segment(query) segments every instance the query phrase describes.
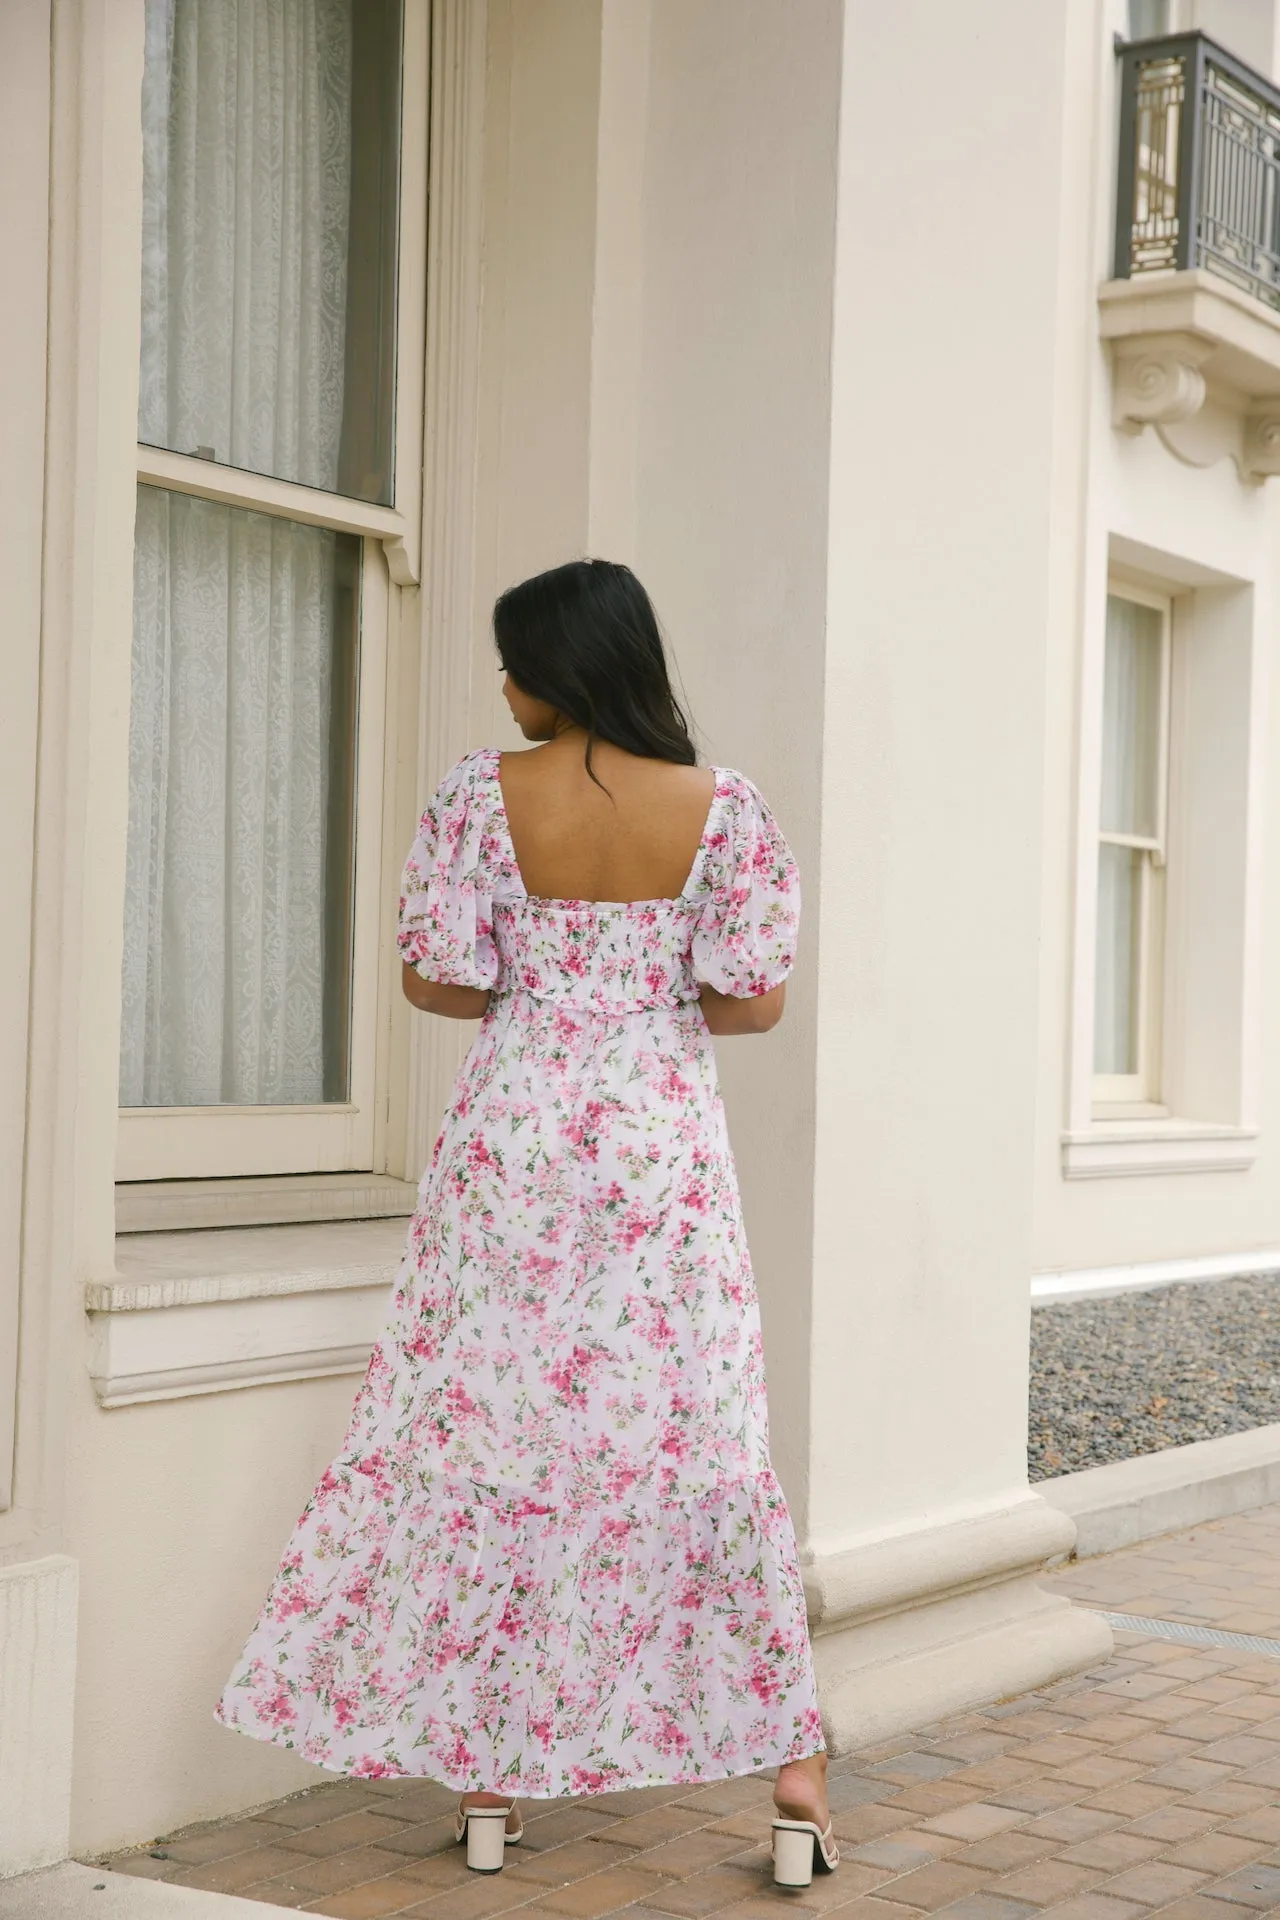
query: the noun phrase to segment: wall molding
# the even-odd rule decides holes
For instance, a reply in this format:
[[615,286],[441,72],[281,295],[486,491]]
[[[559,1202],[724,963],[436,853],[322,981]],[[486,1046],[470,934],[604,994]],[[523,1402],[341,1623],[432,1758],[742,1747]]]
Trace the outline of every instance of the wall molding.
[[917,1605],[1036,1570],[1071,1553],[1075,1537],[1073,1525],[1035,1493],[1013,1506],[920,1531],[854,1544],[827,1554],[809,1550],[801,1559],[810,1626],[815,1634],[838,1629],[854,1621],[874,1619],[909,1604]]
[[117,1274],[86,1286],[90,1371],[99,1405],[112,1408],[264,1385],[362,1373],[390,1314],[390,1298],[405,1246],[402,1220],[129,1236],[117,1242]]
[[1256,1127],[1170,1122],[1119,1122],[1064,1132],[1061,1139],[1062,1171],[1067,1179],[1243,1171],[1252,1166],[1260,1150]]
[[1031,1297],[1033,1306],[1163,1287],[1171,1284],[1194,1283],[1280,1272],[1280,1247],[1268,1248],[1084,1269],[1040,1271],[1031,1277]]
[[1032,1491],[1004,1508],[820,1553],[809,1550],[801,1559],[826,1736],[833,1752],[843,1753],[995,1699],[1030,1690],[1108,1657],[1113,1637],[1103,1618],[1037,1586],[1036,1575],[1071,1552],[1076,1536],[1075,1522]]

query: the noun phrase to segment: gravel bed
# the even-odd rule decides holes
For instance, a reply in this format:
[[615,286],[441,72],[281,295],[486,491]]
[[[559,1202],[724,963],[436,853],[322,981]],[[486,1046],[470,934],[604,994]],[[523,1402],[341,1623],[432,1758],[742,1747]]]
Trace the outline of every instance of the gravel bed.
[[1034,1481],[1280,1421],[1280,1274],[1172,1286],[1037,1308],[1031,1314],[1031,1373],[1028,1448],[1030,1479]]

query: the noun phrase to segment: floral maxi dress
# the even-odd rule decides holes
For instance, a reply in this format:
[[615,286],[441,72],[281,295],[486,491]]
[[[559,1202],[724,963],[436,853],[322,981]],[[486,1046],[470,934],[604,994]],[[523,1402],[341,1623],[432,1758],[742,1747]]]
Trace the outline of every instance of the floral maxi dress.
[[405,958],[430,980],[492,989],[492,1000],[461,1071],[413,1218],[388,1328],[375,1348],[341,1449],[302,1514],[250,1639],[215,1711],[223,1723],[349,1775],[426,1775],[456,1788],[548,1796],[727,1777],[814,1753],[822,1744],[794,1531],[769,1459],[759,1316],[711,1042],[696,996],[700,979],[735,997],[763,993],[792,967],[799,901],[795,862],[763,799],[743,776],[721,769],[695,864],[679,898],[620,904],[530,898],[520,879],[498,783],[498,753],[484,750],[458,763],[426,812],[406,868],[398,943]]

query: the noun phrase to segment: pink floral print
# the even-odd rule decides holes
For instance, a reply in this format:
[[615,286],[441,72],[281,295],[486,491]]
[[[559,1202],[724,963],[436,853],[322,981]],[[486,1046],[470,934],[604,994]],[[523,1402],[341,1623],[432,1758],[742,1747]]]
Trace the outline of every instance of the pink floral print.
[[763,994],[792,968],[800,898],[795,863],[763,799],[743,776],[721,769],[695,865],[678,899],[619,904],[531,899],[519,878],[492,750],[456,766],[425,813],[404,874],[400,951],[426,978],[494,990],[423,1180],[386,1332],[375,1348],[342,1447],[302,1514],[250,1639],[215,1711],[223,1723],[349,1775],[427,1775],[456,1788],[550,1796],[722,1778],[814,1753],[822,1743],[794,1533],[769,1457],[759,1317],[712,1049],[696,995],[701,979],[734,996]]

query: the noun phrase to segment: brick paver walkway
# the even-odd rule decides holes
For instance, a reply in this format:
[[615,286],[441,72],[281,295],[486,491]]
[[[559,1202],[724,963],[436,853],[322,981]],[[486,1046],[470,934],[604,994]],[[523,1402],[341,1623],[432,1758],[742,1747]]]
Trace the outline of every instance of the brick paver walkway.
[[[650,1789],[572,1802],[525,1804],[527,1842],[499,1877],[469,1876],[451,1836],[452,1796],[427,1783],[334,1781],[242,1819],[200,1826],[109,1862],[111,1868],[350,1920],[396,1915],[473,1920],[509,1912],[585,1920],[625,1910],[635,1920],[776,1920],[784,1912],[859,1920],[1030,1920],[1045,1912],[1064,1920],[1239,1920],[1280,1911],[1280,1659],[1123,1634],[1114,1660],[1093,1672],[854,1754],[832,1766],[832,1806],[844,1857],[838,1873],[799,1895],[774,1890],[768,1873],[769,1781],[752,1777],[696,1790]],[[1280,1639],[1280,1508],[1270,1508],[1065,1570],[1052,1584],[1097,1607]]]

